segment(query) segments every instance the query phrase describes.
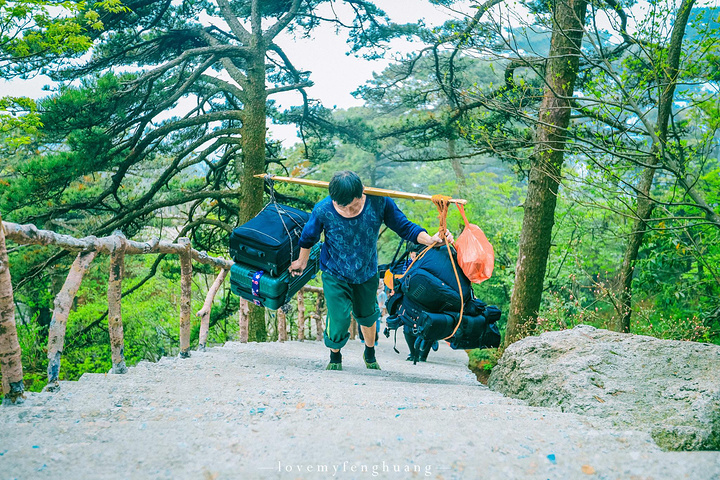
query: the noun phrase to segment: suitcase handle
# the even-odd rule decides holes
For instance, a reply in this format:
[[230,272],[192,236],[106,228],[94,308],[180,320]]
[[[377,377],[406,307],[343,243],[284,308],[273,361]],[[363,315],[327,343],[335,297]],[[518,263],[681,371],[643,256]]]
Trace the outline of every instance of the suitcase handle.
[[246,245],[240,245],[239,247],[241,251],[242,250],[246,251],[248,254],[253,255],[259,258],[263,258],[265,256],[265,252],[245,246]]

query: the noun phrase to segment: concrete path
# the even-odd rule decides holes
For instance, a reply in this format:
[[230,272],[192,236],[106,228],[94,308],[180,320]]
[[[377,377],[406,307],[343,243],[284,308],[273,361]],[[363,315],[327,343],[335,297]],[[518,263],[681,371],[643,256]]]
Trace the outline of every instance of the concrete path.
[[545,408],[534,408],[486,389],[466,368],[466,354],[443,346],[424,364],[413,365],[405,360],[407,350],[399,336],[400,355],[393,353],[391,342],[383,338],[377,355],[383,371],[369,371],[363,366],[361,343],[352,340],[344,350],[344,371],[324,371],[329,351],[319,342],[252,344],[230,343],[204,353],[194,352],[191,359],[166,358],[156,364],[141,363],[125,375],[86,374],[77,382],[63,382],[60,393],[31,394],[24,405],[0,407],[0,479],[243,479],[266,478],[295,479],[335,478],[534,479],[720,479],[720,452],[661,452],[646,433],[613,429],[604,419],[579,416]]

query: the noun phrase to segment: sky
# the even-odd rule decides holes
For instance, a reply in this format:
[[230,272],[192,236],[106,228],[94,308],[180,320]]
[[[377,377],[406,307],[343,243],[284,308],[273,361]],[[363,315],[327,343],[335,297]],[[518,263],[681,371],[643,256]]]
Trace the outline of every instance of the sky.
[[[306,89],[309,98],[319,99],[325,107],[349,108],[362,105],[363,101],[353,97],[350,93],[372,78],[373,72],[379,72],[389,65],[391,59],[369,61],[346,53],[350,47],[346,44],[347,36],[343,31],[338,35],[332,27],[321,27],[315,31],[312,38],[296,40],[287,35],[276,40],[299,70],[308,70],[312,72],[310,77],[315,86]],[[390,18],[397,23],[415,23],[422,19],[427,25],[439,25],[451,18],[461,17],[447,8],[430,4],[427,0],[376,0],[376,4],[387,13]],[[281,139],[286,147],[290,146],[298,140],[296,127],[291,125],[268,125],[274,138]],[[302,96],[295,91],[271,96],[282,108],[302,104]],[[407,42],[398,40],[392,45],[394,49],[407,52],[414,48]]]
[[[286,34],[276,39],[298,70],[307,70],[312,72],[310,77],[315,86],[306,89],[309,97],[320,100],[324,106],[343,108],[362,105],[362,101],[353,97],[351,93],[371,78],[374,71],[380,72],[389,64],[390,59],[370,61],[346,53],[349,47],[346,43],[347,35],[343,32],[337,33],[333,27],[325,26],[314,30],[312,38],[296,39]],[[460,14],[456,13],[445,7],[433,5],[427,0],[376,0],[376,4],[387,13],[392,20],[398,23],[412,23],[422,19],[428,25],[438,25],[451,18],[461,18]],[[41,98],[49,93],[42,88],[51,83],[47,76],[37,76],[31,79],[6,82],[0,79],[0,96],[26,96],[32,98]],[[298,140],[295,126],[268,124],[273,138],[282,140],[285,147],[289,147]],[[281,107],[288,107],[302,104],[301,95],[296,92],[287,92],[270,97]],[[394,49],[406,52],[412,51],[415,47],[405,42],[398,40],[392,45]],[[462,9],[466,12],[475,13],[467,6],[475,2],[468,0],[460,3],[457,9]],[[704,0],[702,4],[717,5],[718,0]],[[342,2],[334,2],[335,6],[342,16]],[[644,2],[640,2],[635,8],[639,7]],[[193,100],[188,100],[187,105],[191,104]],[[179,110],[184,109],[181,103]]]

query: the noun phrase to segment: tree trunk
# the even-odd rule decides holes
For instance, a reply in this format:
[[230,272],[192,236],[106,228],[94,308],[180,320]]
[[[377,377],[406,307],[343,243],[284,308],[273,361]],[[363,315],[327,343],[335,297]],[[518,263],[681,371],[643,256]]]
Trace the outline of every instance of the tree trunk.
[[456,156],[456,139],[451,137],[448,141],[448,155],[451,159],[451,164],[457,180],[459,187],[463,188],[466,187],[466,179],[465,175],[464,170],[460,161]]
[[67,321],[72,305],[85,273],[96,256],[98,252],[92,251],[86,253],[82,252],[78,254],[70,270],[63,286],[54,301],[54,309],[49,329],[48,348],[48,365],[47,372],[48,378],[47,391],[54,391],[58,389],[59,372],[66,330]]
[[2,390],[6,398],[12,403],[20,402],[24,397],[23,373],[21,357],[21,350],[18,339],[15,318],[15,307],[6,245],[4,228],[0,216],[0,373],[2,373]]
[[190,358],[190,349],[191,313],[192,279],[192,264],[190,252],[190,240],[185,237],[179,239],[178,243],[186,249],[180,253],[181,281],[181,290],[180,313],[179,325],[180,349],[179,356],[182,358]]
[[667,64],[660,74],[664,81],[664,87],[659,97],[657,121],[655,127],[657,134],[657,141],[653,142],[648,160],[649,166],[643,172],[638,187],[636,215],[626,248],[619,278],[618,293],[620,309],[618,319],[610,326],[615,330],[621,332],[629,332],[632,315],[632,282],[634,269],[640,247],[642,244],[647,226],[647,220],[651,217],[654,205],[650,197],[650,193],[656,169],[652,166],[661,164],[665,153],[668,126],[677,80],[682,43],[691,10],[695,0],[683,0],[674,23],[668,50]]
[[533,332],[542,296],[543,283],[549,253],[556,201],[564,155],[565,133],[570,121],[571,108],[570,104],[578,71],[579,57],[587,0],[560,0],[552,10],[553,28],[545,78],[546,87],[539,113],[539,119],[536,129],[536,145],[531,160],[527,197],[525,201],[523,223],[519,243],[519,250],[505,341],[506,346]]
[[[242,127],[242,147],[243,151],[242,180],[242,195],[240,203],[240,222],[243,223],[254,217],[261,209],[263,205],[263,180],[253,176],[265,172],[266,106],[265,65],[264,61],[266,48],[262,43],[262,35],[253,31],[253,49],[255,53],[249,60],[245,90],[247,104],[244,110],[245,114]],[[262,342],[267,340],[264,309],[255,305],[250,305],[248,320],[248,340]]]
[[111,372],[117,374],[123,374],[127,372],[124,356],[124,344],[121,305],[122,281],[124,274],[124,261],[126,241],[125,236],[120,232],[116,232],[115,237],[115,246],[111,254],[109,279],[107,296],[108,298],[108,322],[111,346],[112,366]]

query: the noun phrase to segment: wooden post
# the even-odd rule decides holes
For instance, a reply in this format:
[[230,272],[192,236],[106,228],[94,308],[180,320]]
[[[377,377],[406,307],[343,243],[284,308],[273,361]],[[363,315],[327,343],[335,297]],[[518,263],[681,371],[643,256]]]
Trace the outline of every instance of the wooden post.
[[354,315],[352,315],[351,318],[349,333],[350,333],[350,340],[355,340],[357,337],[358,330],[358,326],[356,321]]
[[305,337],[305,316],[304,293],[302,289],[297,293],[298,326],[298,341],[304,341]]
[[110,255],[110,271],[108,289],[108,321],[111,347],[112,363],[112,367],[111,372],[115,374],[123,374],[127,372],[124,356],[124,344],[121,305],[122,284],[122,280],[124,273],[124,257],[125,253],[126,239],[123,233],[115,230],[113,246]]
[[210,315],[213,302],[218,290],[223,283],[228,271],[222,268],[214,282],[208,291],[202,309],[197,312],[196,316],[201,318],[201,323],[199,335],[199,340],[198,351],[206,351],[206,345],[209,328]]
[[179,354],[180,358],[190,358],[190,353],[191,309],[192,275],[192,265],[190,249],[190,242],[189,238],[183,237],[177,241],[184,249],[180,254],[181,278],[180,324],[180,350]]
[[15,307],[13,299],[13,292],[9,267],[9,261],[7,253],[4,228],[0,216],[0,373],[2,373],[2,388],[6,401],[13,404],[22,403],[24,396],[23,372],[21,358],[21,350],[18,339],[15,318]]
[[96,251],[80,252],[71,267],[64,284],[54,301],[54,310],[49,329],[48,342],[48,366],[47,371],[48,383],[44,390],[52,392],[59,389],[59,372],[65,337],[67,321],[72,305],[85,273],[96,256]]
[[287,316],[285,311],[283,307],[280,307],[277,311],[277,319],[278,341],[283,342],[287,341]]
[[240,298],[239,303],[239,341],[242,343],[247,343],[248,341],[249,310],[249,305],[247,300]]
[[323,341],[324,331],[322,316],[322,313],[324,305],[324,295],[319,293],[317,294],[316,311],[316,326],[317,336],[316,341]]

